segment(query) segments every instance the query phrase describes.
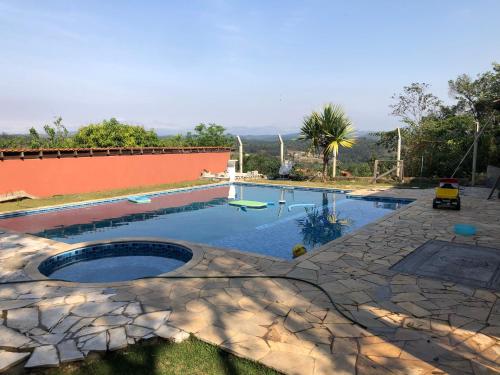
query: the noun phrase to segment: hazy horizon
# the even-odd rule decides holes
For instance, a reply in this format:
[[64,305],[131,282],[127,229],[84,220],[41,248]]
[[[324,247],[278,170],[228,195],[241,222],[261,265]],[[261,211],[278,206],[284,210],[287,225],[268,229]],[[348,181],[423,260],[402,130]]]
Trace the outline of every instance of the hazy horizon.
[[0,132],[25,133],[33,126],[38,129],[60,115],[69,130],[114,117],[121,121],[154,129],[160,134],[185,133],[201,122],[221,124],[234,134],[250,135],[298,132],[304,116],[328,102],[341,104],[359,131],[393,130],[398,124],[397,119],[388,115],[391,96],[413,81],[431,83],[431,91],[448,102],[448,80],[464,73],[473,75],[491,69],[491,63],[500,60],[498,45],[500,2],[493,0],[455,0],[407,2],[382,1],[333,2],[322,0],[307,2],[196,0],[190,2],[153,0],[142,2],[101,1],[70,2],[61,0],[27,1],[0,0]]

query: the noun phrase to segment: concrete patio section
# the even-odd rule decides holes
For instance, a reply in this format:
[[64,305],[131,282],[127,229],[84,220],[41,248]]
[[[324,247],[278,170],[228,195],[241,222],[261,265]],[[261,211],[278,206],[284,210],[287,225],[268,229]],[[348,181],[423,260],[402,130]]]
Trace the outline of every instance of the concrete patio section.
[[[440,240],[500,249],[500,201],[485,201],[486,189],[466,189],[463,194],[462,211],[436,210],[431,209],[432,190],[410,190],[394,189],[383,191],[360,191],[355,193],[382,195],[417,199],[414,203],[292,262],[197,245],[202,256],[198,262],[183,270],[182,275],[206,277],[181,280],[151,279],[104,285],[66,283],[46,280],[16,283],[30,278],[29,267],[36,259],[50,253],[67,249],[68,245],[18,233],[2,232],[0,236],[0,372],[17,365],[29,367],[52,366],[84,358],[89,352],[121,349],[140,340],[155,336],[181,341],[190,333],[205,341],[218,345],[238,355],[255,360],[287,374],[484,374],[500,372],[500,291],[466,286],[456,282],[400,273],[389,268],[429,240]],[[456,236],[453,232],[454,223],[473,223],[479,229],[475,237]],[[317,285],[327,292],[335,305],[330,300]],[[218,275],[224,278],[205,278]]]

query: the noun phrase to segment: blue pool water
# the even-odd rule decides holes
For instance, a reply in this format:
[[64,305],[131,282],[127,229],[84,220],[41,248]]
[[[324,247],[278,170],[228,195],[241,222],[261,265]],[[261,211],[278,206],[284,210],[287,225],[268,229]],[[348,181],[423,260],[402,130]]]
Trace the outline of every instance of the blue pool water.
[[[152,203],[139,205],[126,201],[121,201],[99,205],[7,219],[11,221],[10,226],[22,226],[24,231],[63,242],[70,243],[128,237],[152,237],[183,240],[216,246],[263,254],[291,260],[293,245],[302,244],[310,251],[377,219],[410,202],[402,200],[374,201],[348,198],[345,193],[327,190],[273,187],[236,184],[199,189],[192,191],[151,197]],[[229,198],[274,202],[273,206],[262,209],[245,209],[229,206]],[[290,205],[315,203],[315,207],[296,207],[289,209]],[[286,200],[286,204],[277,204],[280,199]]]

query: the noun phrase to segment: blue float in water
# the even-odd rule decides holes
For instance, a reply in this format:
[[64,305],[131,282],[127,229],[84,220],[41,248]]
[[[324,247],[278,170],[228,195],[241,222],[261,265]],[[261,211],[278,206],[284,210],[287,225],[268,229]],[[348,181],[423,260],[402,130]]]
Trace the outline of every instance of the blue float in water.
[[138,196],[136,197],[128,197],[128,200],[131,202],[139,204],[151,203],[151,199],[149,197],[145,196]]
[[302,203],[300,204],[295,204],[288,206],[288,211],[290,211],[294,208],[296,207],[300,207],[309,208],[317,206],[313,203]]
[[455,233],[460,235],[467,236],[471,236],[476,234],[476,227],[472,225],[466,224],[455,224],[454,229]]

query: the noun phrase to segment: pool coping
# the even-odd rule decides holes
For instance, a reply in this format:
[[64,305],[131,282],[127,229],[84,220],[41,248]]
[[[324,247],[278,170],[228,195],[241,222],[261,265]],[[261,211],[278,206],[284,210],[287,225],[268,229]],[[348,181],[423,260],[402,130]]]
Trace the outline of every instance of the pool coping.
[[43,251],[32,258],[23,269],[27,276],[35,280],[46,281],[63,282],[70,286],[79,285],[84,285],[90,287],[113,287],[126,286],[142,280],[145,278],[140,278],[129,280],[113,282],[103,282],[93,283],[77,282],[54,279],[46,276],[39,271],[39,267],[42,262],[52,256],[58,255],[62,253],[80,248],[96,245],[116,243],[127,242],[152,242],[179,245],[188,249],[192,253],[192,257],[188,262],[172,271],[156,275],[154,277],[175,276],[181,274],[196,266],[202,260],[205,253],[202,247],[196,244],[183,241],[152,237],[124,237],[107,240],[102,240],[82,242],[69,245],[62,242],[62,244],[68,245],[66,248],[58,248]]

